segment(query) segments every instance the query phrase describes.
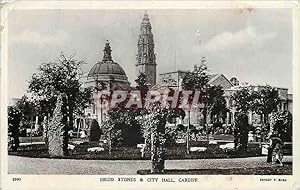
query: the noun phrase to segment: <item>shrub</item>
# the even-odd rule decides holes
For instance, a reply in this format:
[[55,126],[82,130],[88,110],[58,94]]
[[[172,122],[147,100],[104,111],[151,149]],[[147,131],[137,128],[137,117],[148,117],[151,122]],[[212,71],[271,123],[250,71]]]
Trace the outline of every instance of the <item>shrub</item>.
[[99,141],[100,137],[102,134],[102,130],[101,130],[99,125],[96,119],[93,119],[90,126],[90,133],[89,140],[92,141]]
[[186,129],[186,127],[182,124],[178,124],[176,128],[177,131],[185,131]]
[[113,130],[110,132],[111,144],[112,146],[119,147],[122,145],[123,138],[122,137],[122,131],[120,130]]
[[139,124],[133,121],[131,124],[127,125],[123,125],[123,127],[121,129],[121,133],[122,143],[123,145],[127,145],[132,146],[142,142],[142,138],[140,126]]
[[165,141],[165,145],[168,146],[175,146],[176,144],[177,135],[177,131],[175,129],[169,128],[165,131],[169,131],[164,135]]
[[248,118],[247,114],[243,113],[238,113],[235,118],[235,134],[234,132],[235,140],[235,148],[242,152],[246,152],[247,150],[248,138],[249,126],[248,122]]
[[222,123],[218,122],[217,122],[213,124],[211,128],[212,133],[215,134],[219,134],[220,129],[221,129],[225,130],[224,129],[222,125]]
[[19,145],[19,129],[20,125],[21,115],[20,111],[14,107],[10,106],[9,108],[8,106],[8,150],[12,151],[16,151],[18,149]]

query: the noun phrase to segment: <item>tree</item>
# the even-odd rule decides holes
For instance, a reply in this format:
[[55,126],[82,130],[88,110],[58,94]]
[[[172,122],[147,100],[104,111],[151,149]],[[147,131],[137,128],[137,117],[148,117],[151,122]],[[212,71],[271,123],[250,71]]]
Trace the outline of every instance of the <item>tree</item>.
[[273,113],[271,119],[273,119],[269,122],[271,122],[271,128],[270,132],[272,133],[271,135],[279,137],[283,142],[287,142],[292,141],[292,114],[288,111],[284,111],[282,112],[277,112]]
[[277,112],[279,111],[275,112],[272,112],[272,114],[270,114],[270,129],[269,133],[270,145],[268,152],[267,162],[272,162],[273,164],[279,161],[279,162],[282,166],[283,152],[283,148],[284,142],[288,141],[292,141],[292,116],[290,112],[289,111]]
[[[204,128],[206,124],[207,112],[207,105],[204,100],[207,92],[206,91],[209,84],[208,85],[209,80],[208,69],[207,69],[205,57],[202,57],[200,65],[194,65],[194,69],[191,71],[187,72],[185,76],[182,81],[183,89],[195,92],[196,91],[200,91],[201,96],[200,98],[202,103],[204,103],[204,107],[202,111],[204,118]],[[187,153],[189,153],[189,147],[190,119],[190,108],[189,110],[189,122],[187,130]],[[189,100],[189,104],[191,104],[192,100]]]
[[209,86],[208,81],[209,83],[209,78],[208,69],[205,63],[206,63],[205,57],[202,57],[200,65],[194,65],[194,69],[191,71],[187,72],[185,76],[182,81],[183,89],[187,90],[191,90],[193,91],[197,90],[201,92],[202,103],[204,103],[204,107],[202,111],[204,118],[204,125],[206,125],[207,115],[207,104],[205,100],[206,99],[208,99],[204,97],[207,96],[207,90]]
[[48,134],[49,130],[49,123],[46,116],[44,116],[42,124],[43,128],[43,139],[45,143],[46,147],[49,147],[48,135],[50,134]]
[[234,123],[234,134],[235,138],[234,140],[235,144],[235,148],[241,152],[242,153],[246,153],[247,150],[248,138],[249,129],[248,118],[247,114],[240,112],[241,113],[237,113]]
[[25,94],[16,104],[17,109],[19,109],[21,114],[21,120],[20,127],[25,128],[30,128],[31,124],[32,126],[33,116],[34,116],[36,112],[34,102],[30,101],[28,97]]
[[149,87],[147,85],[147,79],[146,79],[147,77],[145,73],[141,72],[138,76],[138,77],[135,81],[137,85],[136,88],[140,91],[142,100],[142,104],[143,106],[145,102],[145,98],[149,89]]
[[144,89],[144,87],[147,91],[148,89],[147,84],[146,86],[147,81],[146,77],[147,77],[145,73],[141,72],[142,73],[139,73],[138,77],[135,81],[137,85],[138,90],[139,89]]
[[15,151],[18,149],[19,145],[19,130],[21,118],[21,114],[19,110],[15,107],[13,106],[9,106],[8,109],[8,150]]
[[252,109],[253,99],[252,93],[251,95],[249,88],[244,87],[236,91],[232,97],[232,98],[234,101],[234,105],[236,109],[237,112],[240,112],[245,114],[249,113],[247,112]]
[[256,113],[261,115],[262,116],[262,120],[261,118],[263,125],[270,123],[269,122],[269,114],[270,114],[277,111],[278,105],[280,102],[278,91],[276,88],[272,88],[271,86],[267,85],[263,87],[262,90],[253,92],[253,97],[254,103],[253,101],[253,106],[252,110]]
[[[218,120],[220,116],[224,117],[226,114],[228,110],[226,107],[226,101],[224,95],[224,91],[221,85],[217,86],[212,85],[208,87],[207,91],[207,95],[204,99],[208,109],[208,114],[209,112],[213,122],[213,123],[218,122],[220,121]],[[217,122],[216,120],[217,117]]]
[[201,92],[205,92],[205,90],[207,87],[209,79],[208,71],[207,67],[205,63],[206,62],[204,58],[203,58],[200,65],[194,65],[194,69],[192,71],[188,71],[183,79],[182,84],[185,90],[201,90]]
[[91,94],[90,89],[82,89],[81,86],[82,86],[81,79],[83,75],[80,67],[84,64],[84,61],[78,61],[73,58],[74,56],[68,58],[62,53],[59,58],[56,62],[45,63],[41,65],[38,69],[39,72],[34,74],[33,75],[29,83],[29,91],[33,93],[33,96],[38,105],[41,114],[44,116],[52,115],[55,105],[57,97],[61,94],[66,94],[66,105],[68,109],[69,127],[73,127],[73,117],[74,113],[82,114],[83,108],[88,105],[86,104],[90,99]]
[[141,137],[140,126],[137,120],[136,119],[137,114],[138,116],[138,112],[134,110],[127,109],[123,107],[119,107],[119,109],[113,109],[109,110],[107,114],[107,118],[103,124],[102,125],[105,134],[109,137],[109,142],[110,140],[111,144],[109,153],[110,152],[112,147],[111,146],[117,146],[118,144],[127,145],[131,146],[141,142]]
[[248,139],[249,128],[248,119],[248,111],[251,110],[253,101],[253,97],[250,92],[248,88],[242,88],[235,92],[235,93],[232,98],[235,102],[235,106],[237,113],[236,117],[235,115],[234,127],[235,143],[235,147],[242,152],[245,153],[247,149]]

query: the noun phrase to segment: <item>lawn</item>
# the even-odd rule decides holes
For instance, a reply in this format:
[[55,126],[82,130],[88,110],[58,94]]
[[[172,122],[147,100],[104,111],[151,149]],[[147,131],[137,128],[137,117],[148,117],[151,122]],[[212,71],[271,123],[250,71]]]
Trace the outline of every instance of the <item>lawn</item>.
[[43,142],[43,137],[42,136],[39,136],[35,137],[19,137],[20,143],[24,143],[37,142]]
[[[180,144],[176,144],[176,146],[172,146],[166,147],[166,153],[165,155],[166,159],[195,159],[218,158],[229,158],[246,157],[261,156],[261,150],[257,144],[249,144],[247,153],[241,154],[234,150],[224,150],[219,148],[219,145],[209,145],[207,141],[191,141],[190,144],[191,147],[207,147],[207,150],[204,152],[190,152],[190,154],[187,154],[186,147],[186,143]],[[99,143],[93,142],[86,142],[76,146],[73,150],[69,150],[69,155],[63,158],[70,159],[92,159],[115,160],[146,160],[150,159],[150,150],[146,151],[145,157],[141,157],[141,153],[139,148],[130,146],[114,147],[113,148],[110,155],[106,147],[104,151],[95,153],[91,153],[86,150],[91,147],[99,146]],[[44,144],[33,144],[19,147],[18,151],[14,152],[9,152],[9,155],[15,155],[29,157],[33,157],[48,158],[50,157]]]

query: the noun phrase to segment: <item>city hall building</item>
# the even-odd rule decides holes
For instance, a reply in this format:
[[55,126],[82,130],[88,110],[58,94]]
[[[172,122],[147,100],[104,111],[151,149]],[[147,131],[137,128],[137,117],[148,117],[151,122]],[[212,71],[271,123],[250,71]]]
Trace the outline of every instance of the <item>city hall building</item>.
[[[167,89],[182,90],[182,81],[188,71],[180,70],[158,74],[158,80],[157,77],[157,70],[156,55],[154,49],[155,45],[149,15],[145,13],[140,26],[140,33],[138,37],[137,46],[136,65],[135,63],[137,77],[142,72],[146,74],[147,85],[152,89]],[[105,88],[109,90],[129,90],[135,88],[130,86],[126,73],[119,63],[114,61],[112,55],[112,51],[119,51],[113,49],[113,44],[111,44],[107,41],[104,46],[103,54],[103,58],[92,67],[89,72],[84,83],[84,87],[89,87],[93,88],[95,93],[99,90]],[[234,77],[228,79],[224,74],[221,73],[217,74],[209,75],[209,84],[218,86],[219,84],[223,89],[227,107],[229,111],[226,113],[226,117],[221,119],[224,125],[231,126],[234,120],[236,112],[234,105],[234,102],[231,97],[238,90],[245,87],[251,90],[258,91],[262,89],[263,85],[252,85],[244,83],[240,84],[238,79]],[[97,119],[100,125],[104,121],[105,121],[107,109],[96,107],[97,101],[101,101],[95,95],[89,108],[87,108],[85,112],[87,116]],[[287,88],[277,88],[281,102],[280,101],[279,110],[287,110],[292,113],[293,98],[291,93],[290,95]],[[189,118],[185,117],[186,118],[179,123],[187,124],[189,122],[196,126],[200,126],[203,115],[200,108],[198,111],[192,111]],[[261,123],[261,117],[249,111],[249,124],[258,125]],[[207,116],[207,123],[211,124],[210,118]]]

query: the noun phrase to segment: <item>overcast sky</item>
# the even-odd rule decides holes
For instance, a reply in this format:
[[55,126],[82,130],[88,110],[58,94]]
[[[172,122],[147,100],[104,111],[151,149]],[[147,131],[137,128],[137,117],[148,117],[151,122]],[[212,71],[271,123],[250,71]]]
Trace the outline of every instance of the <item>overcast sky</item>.
[[[290,10],[255,9],[252,10],[148,10],[155,42],[155,52],[157,56],[157,73],[167,72],[180,69],[185,70],[192,69],[194,64],[199,64],[202,56],[206,57],[208,67],[211,73],[222,73],[229,79],[234,76],[242,82],[246,82],[254,84],[267,84],[292,89],[292,15]],[[11,12],[8,18],[9,28],[9,36],[8,40],[9,46],[8,68],[9,82],[9,98],[22,96],[26,91],[29,79],[41,63],[55,61],[61,52],[69,55],[76,53],[76,59],[83,59],[88,63],[83,70],[87,72],[97,62],[102,59],[105,40],[109,40],[112,48],[113,60],[122,66],[133,85],[136,77],[135,68],[137,48],[137,41],[144,10],[19,10]]]

